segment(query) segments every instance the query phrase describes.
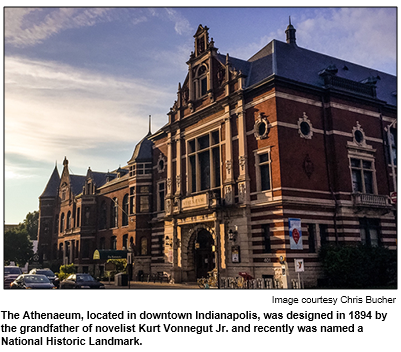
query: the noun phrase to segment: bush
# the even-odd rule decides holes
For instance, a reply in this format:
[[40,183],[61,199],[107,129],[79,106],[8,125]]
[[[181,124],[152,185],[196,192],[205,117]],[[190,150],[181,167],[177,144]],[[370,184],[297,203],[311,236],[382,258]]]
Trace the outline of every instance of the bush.
[[396,251],[391,251],[387,248],[383,247],[372,247],[364,245],[354,246],[330,246],[321,247],[320,253],[320,257],[325,275],[329,286],[335,288],[371,288],[382,287],[392,285],[396,287],[397,281],[397,262]]
[[70,275],[76,272],[76,269],[73,263],[71,264],[65,265],[61,265],[59,271],[60,269],[60,272],[55,274],[58,276],[58,277],[60,281],[64,280],[66,278]]

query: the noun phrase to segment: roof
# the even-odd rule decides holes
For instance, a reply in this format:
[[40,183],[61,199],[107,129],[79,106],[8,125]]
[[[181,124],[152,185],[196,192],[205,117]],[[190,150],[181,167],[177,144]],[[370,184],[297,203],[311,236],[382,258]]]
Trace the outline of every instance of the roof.
[[397,80],[395,76],[370,68],[355,64],[348,61],[323,54],[299,47],[295,44],[290,44],[276,40],[274,40],[266,46],[248,60],[251,65],[247,82],[247,87],[257,84],[272,75],[285,78],[294,81],[322,88],[324,86],[324,82],[319,73],[330,66],[337,69],[335,76],[359,83],[372,79],[376,82],[376,91],[378,99],[386,102],[390,105],[396,106],[396,100]]
[[56,165],[51,176],[45,188],[45,189],[39,198],[54,197],[56,197],[58,193],[58,188],[60,184],[60,178],[57,167]]
[[70,179],[70,184],[71,190],[74,196],[78,195],[78,194],[82,193],[82,190],[85,184],[85,180],[86,178],[85,176],[77,175],[69,175]]
[[[370,68],[366,67],[338,58],[323,54],[299,47],[294,43],[288,43],[276,40],[273,40],[258,52],[246,61],[229,56],[229,62],[233,68],[247,76],[245,88],[249,88],[257,84],[270,77],[276,76],[297,82],[314,86],[319,88],[323,88],[325,84],[323,78],[318,74],[330,66],[337,69],[335,76],[341,78],[351,81],[361,83],[365,81],[374,80],[376,87],[376,98],[396,107],[397,103],[397,80],[395,76]],[[225,63],[225,56],[218,54],[217,58],[221,63]]]
[[144,161],[152,161],[152,155],[153,143],[150,139],[151,135],[151,131],[135,146],[134,152],[131,158],[128,162],[128,163]]

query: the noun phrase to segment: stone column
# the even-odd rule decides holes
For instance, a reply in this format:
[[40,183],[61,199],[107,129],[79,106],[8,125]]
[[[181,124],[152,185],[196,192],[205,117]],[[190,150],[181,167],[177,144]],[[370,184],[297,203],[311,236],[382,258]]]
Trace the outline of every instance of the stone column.
[[232,147],[231,119],[230,118],[230,109],[229,105],[225,105],[225,113],[224,117],[225,121],[225,144],[226,156],[225,165],[226,177],[224,189],[224,197],[226,204],[231,204],[234,202],[233,187],[234,180],[233,173]]
[[181,174],[182,170],[181,162],[182,164],[181,151],[181,133],[179,128],[176,133],[175,139],[176,143],[176,190],[175,194],[178,196],[181,195],[181,183],[182,178]]
[[238,130],[239,152],[239,165],[238,190],[239,202],[244,203],[249,203],[250,201],[249,188],[250,190],[249,179],[248,168],[247,147],[245,117],[245,113],[242,99],[237,102],[237,108],[236,112],[238,117]]

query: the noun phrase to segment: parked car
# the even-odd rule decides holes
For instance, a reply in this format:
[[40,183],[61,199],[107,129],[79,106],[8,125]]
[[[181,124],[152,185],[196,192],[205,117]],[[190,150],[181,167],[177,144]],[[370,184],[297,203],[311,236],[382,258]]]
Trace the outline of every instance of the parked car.
[[52,282],[55,287],[58,287],[59,285],[59,280],[57,276],[55,275],[53,271],[48,268],[41,269],[39,268],[34,268],[28,273],[31,274],[36,274],[43,275],[47,276],[50,281]]
[[10,284],[11,289],[51,289],[55,288],[55,287],[45,275],[29,274],[23,274],[19,276]]
[[60,289],[105,289],[104,284],[94,279],[90,274],[82,273],[78,273],[76,274],[72,274],[60,283]]
[[20,275],[23,273],[21,268],[16,266],[5,266],[4,269],[4,288],[10,288],[10,284]]

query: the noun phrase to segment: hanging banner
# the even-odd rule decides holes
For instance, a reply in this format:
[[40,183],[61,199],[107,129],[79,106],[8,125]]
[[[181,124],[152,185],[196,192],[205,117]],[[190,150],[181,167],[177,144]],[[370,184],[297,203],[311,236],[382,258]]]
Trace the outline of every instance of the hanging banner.
[[290,249],[297,250],[303,250],[302,234],[301,225],[301,219],[291,218],[289,218],[289,227],[290,245]]

